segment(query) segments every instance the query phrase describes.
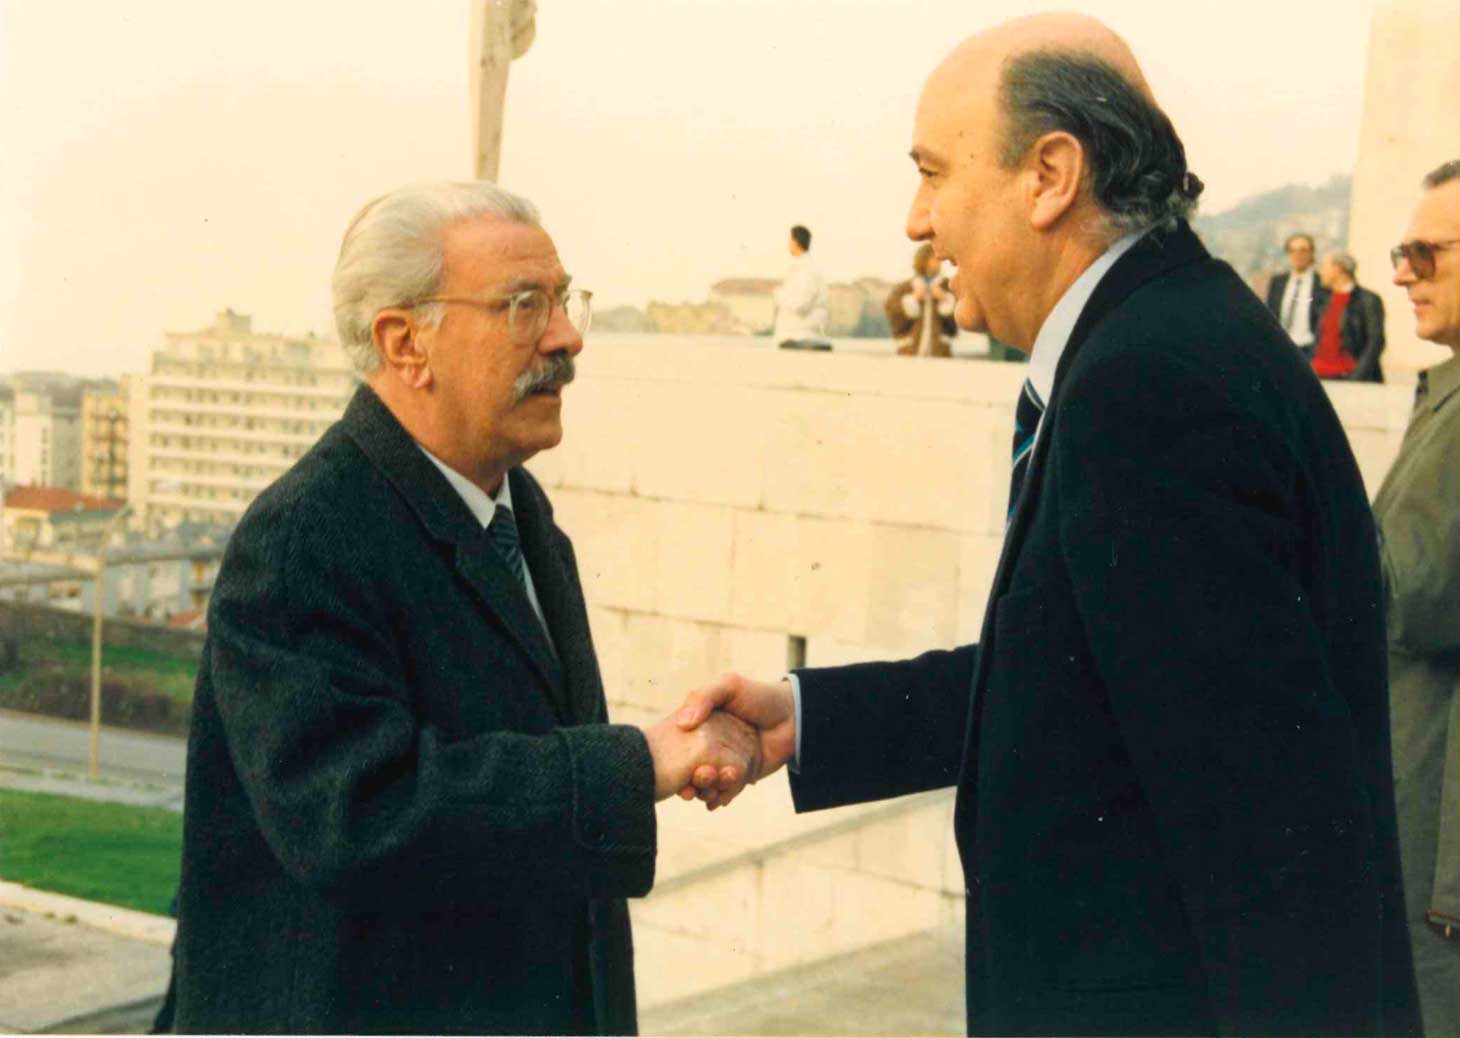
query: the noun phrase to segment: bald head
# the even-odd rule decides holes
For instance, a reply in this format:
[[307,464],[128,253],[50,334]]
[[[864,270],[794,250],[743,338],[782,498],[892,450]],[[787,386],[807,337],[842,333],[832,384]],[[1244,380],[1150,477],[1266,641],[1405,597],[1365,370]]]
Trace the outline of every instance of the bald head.
[[929,80],[929,89],[937,81],[957,89],[997,83],[998,74],[1006,61],[1032,51],[1054,51],[1085,55],[1103,62],[1154,106],[1155,100],[1132,51],[1122,37],[1093,17],[1073,13],[1049,13],[1015,19],[968,38],[952,51]]
[[[1057,293],[1121,235],[1172,225],[1190,213],[1201,185],[1187,170],[1184,149],[1124,40],[1097,20],[1077,14],[1047,14],[1013,20],[965,40],[932,72],[919,102],[912,153],[925,179],[908,217],[908,235],[933,242],[938,254],[960,264],[960,323],[974,330],[986,326],[1003,340],[1018,346],[1044,320],[1046,299],[1023,314],[1012,295]],[[1004,254],[997,271],[965,273],[980,255]]]

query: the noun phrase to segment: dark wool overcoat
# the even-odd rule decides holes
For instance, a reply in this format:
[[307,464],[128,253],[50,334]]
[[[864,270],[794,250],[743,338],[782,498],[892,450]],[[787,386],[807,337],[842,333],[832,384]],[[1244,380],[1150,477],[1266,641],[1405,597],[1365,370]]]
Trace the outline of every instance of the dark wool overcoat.
[[967,997],[970,1031],[981,1034],[1348,1035],[1413,1032],[1416,1022],[1395,831],[1380,568],[1368,501],[1342,428],[1319,383],[1258,298],[1184,226],[1142,239],[1101,279],[1072,332],[995,577],[979,645],[896,663],[802,671],[802,750],[792,789],[801,810],[957,786],[956,833],[968,890]]
[[624,1033],[636,1030],[631,941],[623,897],[645,894],[652,885],[656,836],[652,760],[636,728],[609,725],[573,553],[536,481],[520,468],[509,474],[521,542],[552,637],[550,646],[520,584],[460,497],[371,390],[361,387],[339,424],[251,506],[231,539],[213,596],[189,747],[176,966],[178,1030],[199,1032]]

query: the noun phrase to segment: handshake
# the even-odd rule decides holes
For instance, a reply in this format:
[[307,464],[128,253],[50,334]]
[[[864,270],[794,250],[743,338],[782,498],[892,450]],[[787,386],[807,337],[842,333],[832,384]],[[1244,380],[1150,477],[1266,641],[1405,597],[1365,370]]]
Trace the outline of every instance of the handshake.
[[685,800],[700,799],[711,810],[727,805],[745,786],[775,772],[796,754],[796,723],[794,701],[789,681],[761,683],[730,672],[708,686],[691,692],[677,713],[643,730],[654,764],[656,802],[676,794]]

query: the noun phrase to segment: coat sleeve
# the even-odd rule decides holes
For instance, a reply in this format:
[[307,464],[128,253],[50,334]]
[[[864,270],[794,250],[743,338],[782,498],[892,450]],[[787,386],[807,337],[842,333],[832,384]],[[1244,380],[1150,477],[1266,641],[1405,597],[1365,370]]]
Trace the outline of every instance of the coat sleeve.
[[1382,300],[1376,293],[1366,291],[1356,296],[1359,311],[1362,340],[1354,371],[1350,375],[1351,379],[1361,381],[1376,381],[1379,373],[1379,358],[1385,346],[1385,318]]
[[930,652],[911,660],[796,671],[801,687],[801,759],[790,785],[798,812],[900,796],[950,786],[958,780],[967,728],[976,645],[955,650]]
[[1050,449],[1061,503],[1059,535],[1092,656],[1125,747],[1157,823],[1157,836],[1199,944],[1210,1001],[1222,1034],[1345,1033],[1372,1012],[1380,909],[1372,856],[1373,815],[1350,712],[1331,678],[1326,650],[1300,577],[1305,539],[1295,488],[1303,475],[1281,432],[1240,410],[1224,389],[1165,353],[1129,351],[1086,369],[1065,393]]
[[1460,654],[1460,507],[1460,413],[1436,416],[1448,420],[1448,427],[1427,439],[1428,455],[1406,481],[1410,490],[1382,515],[1384,567],[1388,584],[1388,631],[1392,646],[1416,657],[1439,657]]
[[[545,890],[579,898],[642,895],[652,886],[656,836],[652,760],[637,728],[594,724],[533,735],[499,731],[453,742],[419,719],[397,644],[408,635],[382,601],[380,575],[348,562],[338,547],[343,523],[277,508],[247,518],[235,533],[210,607],[209,678],[231,758],[262,836],[285,871],[305,886],[343,894],[381,893],[425,875],[444,896],[543,896]],[[423,601],[419,622],[445,622]]]
[[910,294],[912,282],[902,282],[891,289],[884,303],[884,312],[889,323],[890,333],[893,338],[900,338],[906,335],[913,329],[915,318],[907,314],[903,302],[904,297]]

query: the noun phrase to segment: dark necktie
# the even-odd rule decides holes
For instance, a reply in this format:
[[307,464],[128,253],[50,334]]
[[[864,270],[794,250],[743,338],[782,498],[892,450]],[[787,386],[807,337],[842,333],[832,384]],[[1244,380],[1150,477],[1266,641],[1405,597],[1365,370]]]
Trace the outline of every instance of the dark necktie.
[[504,504],[498,504],[493,517],[488,526],[488,532],[495,547],[525,590],[526,586],[526,571],[525,562],[521,550],[517,526],[511,508]]
[[1013,441],[1011,484],[1007,519],[1011,519],[1015,510],[1029,465],[1036,432],[1045,407],[1031,383],[1027,378],[1023,385],[1016,408]]

